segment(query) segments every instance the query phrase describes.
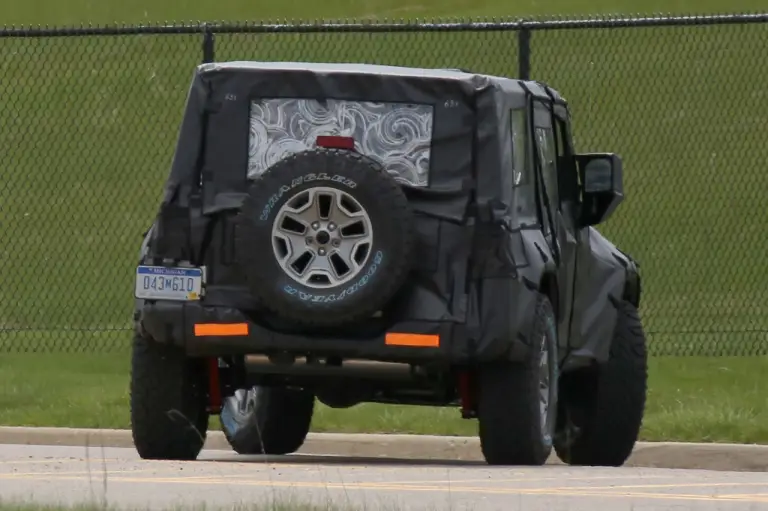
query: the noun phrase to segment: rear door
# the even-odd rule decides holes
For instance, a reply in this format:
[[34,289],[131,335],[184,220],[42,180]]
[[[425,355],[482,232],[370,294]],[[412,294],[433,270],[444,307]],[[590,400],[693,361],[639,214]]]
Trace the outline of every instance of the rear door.
[[570,138],[567,131],[567,122],[564,128],[561,120],[556,116],[551,102],[535,99],[533,103],[534,115],[534,146],[536,167],[539,178],[539,194],[542,212],[542,229],[558,267],[557,277],[559,290],[558,310],[559,314],[559,344],[562,350],[568,346],[572,308],[578,235],[576,231],[576,219],[572,203],[572,182],[560,178],[567,172],[567,160],[565,156],[570,150]]

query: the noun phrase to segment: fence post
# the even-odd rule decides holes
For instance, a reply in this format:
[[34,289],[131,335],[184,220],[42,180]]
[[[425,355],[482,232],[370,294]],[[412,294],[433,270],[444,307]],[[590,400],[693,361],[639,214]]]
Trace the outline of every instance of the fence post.
[[203,32],[202,53],[203,51],[203,63],[212,63],[215,58],[215,36],[213,32],[206,22],[204,25]]
[[518,79],[529,80],[530,78],[531,66],[531,31],[523,21],[518,32],[518,62],[519,66],[518,71]]

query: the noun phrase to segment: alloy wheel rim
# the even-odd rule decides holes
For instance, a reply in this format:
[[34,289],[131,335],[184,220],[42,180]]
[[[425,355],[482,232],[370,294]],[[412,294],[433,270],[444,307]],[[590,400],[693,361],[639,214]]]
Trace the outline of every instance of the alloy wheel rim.
[[373,240],[373,232],[370,218],[367,212],[355,198],[341,190],[328,187],[314,187],[299,192],[290,198],[278,211],[272,229],[272,246],[274,255],[281,269],[297,283],[314,289],[324,289],[338,286],[355,278],[363,269],[370,256]]

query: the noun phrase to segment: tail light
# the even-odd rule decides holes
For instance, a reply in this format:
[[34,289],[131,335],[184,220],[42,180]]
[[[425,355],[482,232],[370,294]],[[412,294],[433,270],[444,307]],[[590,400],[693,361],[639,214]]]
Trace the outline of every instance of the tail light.
[[338,149],[354,150],[354,138],[341,136],[318,136],[316,140],[317,146],[325,148]]

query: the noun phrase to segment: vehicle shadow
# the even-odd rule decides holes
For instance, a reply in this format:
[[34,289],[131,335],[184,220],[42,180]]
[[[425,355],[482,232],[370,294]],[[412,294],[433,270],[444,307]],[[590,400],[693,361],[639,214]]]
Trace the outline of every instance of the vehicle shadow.
[[216,453],[198,458],[198,462],[221,463],[238,463],[300,465],[334,465],[338,466],[353,465],[396,466],[416,466],[457,467],[488,466],[485,462],[476,460],[436,459],[428,459],[393,457],[340,456],[330,455],[321,455],[299,454],[280,456],[239,455],[235,453],[224,455]]

